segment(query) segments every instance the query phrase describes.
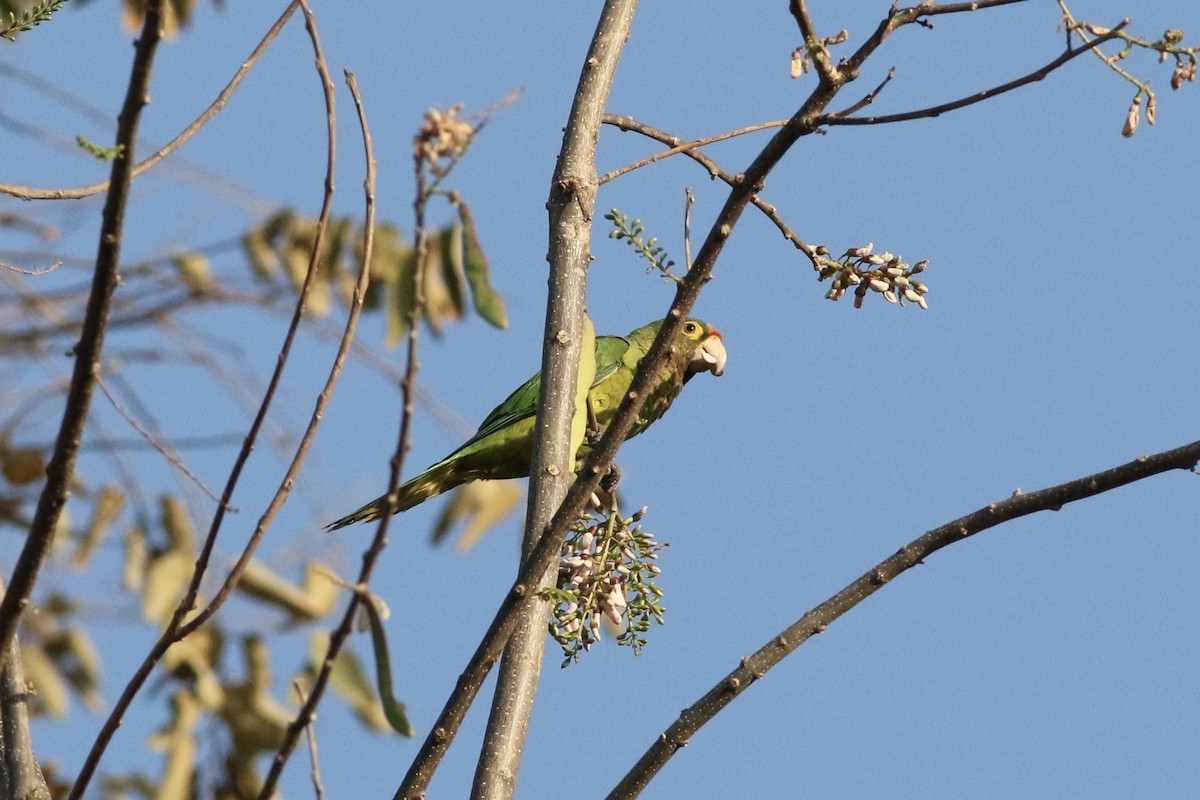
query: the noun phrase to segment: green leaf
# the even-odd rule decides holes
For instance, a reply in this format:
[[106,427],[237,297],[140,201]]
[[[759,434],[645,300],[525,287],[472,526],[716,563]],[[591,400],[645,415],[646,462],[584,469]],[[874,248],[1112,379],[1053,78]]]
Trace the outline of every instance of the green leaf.
[[390,283],[390,301],[387,308],[387,327],[385,340],[386,346],[393,347],[401,341],[408,329],[409,318],[415,302],[416,260],[416,250],[409,249],[400,253]]
[[463,245],[461,224],[456,220],[453,224],[443,229],[439,235],[439,241],[441,253],[441,272],[447,292],[459,318],[465,314]]
[[[329,685],[351,708],[362,723],[374,730],[387,730],[390,726],[370,680],[354,652],[344,648],[336,657],[330,676]],[[328,634],[318,633],[312,637],[310,646],[311,674],[315,676],[328,650]]]
[[185,287],[196,294],[202,294],[212,289],[214,281],[208,259],[200,253],[186,253],[175,256],[172,260],[173,265],[180,274],[180,278]]
[[414,730],[407,716],[405,706],[394,697],[392,676],[385,633],[379,609],[370,595],[365,593],[362,605],[370,625],[376,665],[379,697],[386,717],[391,727],[403,736],[410,737],[414,736]]
[[464,261],[464,269],[471,291],[475,309],[484,319],[496,327],[504,329],[508,326],[507,314],[503,300],[490,284],[488,262],[478,240],[471,213],[465,203],[460,202],[457,206],[463,229]]

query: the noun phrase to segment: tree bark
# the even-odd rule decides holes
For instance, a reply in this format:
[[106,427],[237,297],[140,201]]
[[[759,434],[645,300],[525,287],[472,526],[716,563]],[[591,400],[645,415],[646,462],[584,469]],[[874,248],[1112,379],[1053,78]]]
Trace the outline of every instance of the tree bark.
[[[535,451],[531,465],[529,503],[522,558],[528,558],[563,499],[571,482],[574,458],[569,445],[585,308],[586,284],[597,183],[595,153],[605,106],[637,5],[636,0],[609,0],[604,6],[582,69],[551,186],[548,206],[550,218],[549,253],[550,273]],[[522,617],[504,651],[490,717],[472,791],[473,800],[506,800],[513,797],[545,648],[550,605],[536,600]],[[554,583],[555,571],[551,568],[542,577],[537,589]]]

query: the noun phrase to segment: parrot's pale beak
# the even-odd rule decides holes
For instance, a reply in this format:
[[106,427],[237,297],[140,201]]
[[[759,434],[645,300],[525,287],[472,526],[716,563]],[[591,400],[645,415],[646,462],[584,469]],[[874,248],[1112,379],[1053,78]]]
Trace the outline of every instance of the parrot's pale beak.
[[709,371],[715,376],[719,376],[723,374],[727,359],[727,355],[720,333],[714,333],[703,340],[693,353],[688,366],[689,373]]

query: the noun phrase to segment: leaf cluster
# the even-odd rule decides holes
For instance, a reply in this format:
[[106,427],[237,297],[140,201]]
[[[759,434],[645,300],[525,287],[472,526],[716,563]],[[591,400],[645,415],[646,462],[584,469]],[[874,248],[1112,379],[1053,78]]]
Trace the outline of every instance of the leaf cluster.
[[[254,799],[261,788],[259,756],[275,751],[296,711],[280,699],[289,685],[310,686],[328,649],[328,634],[313,629],[308,657],[289,678],[279,679],[271,672],[271,649],[261,632],[236,632],[216,618],[169,649],[163,658],[163,688],[170,700],[164,721],[147,746],[164,754],[159,775],[137,772],[109,774],[104,781],[106,797],[140,796],[182,800],[194,796],[197,784],[211,784],[211,796]],[[36,613],[26,615],[21,632],[22,658],[33,692],[30,707],[32,714],[65,718],[73,695],[92,711],[101,708],[102,669],[94,638],[103,624],[87,617],[91,604],[84,596],[53,594],[41,602]],[[170,616],[187,585],[196,556],[196,531],[181,499],[168,494],[160,499],[160,518],[150,534],[142,524],[129,524],[121,538],[124,564],[120,593],[133,600],[145,624],[156,630]],[[339,582],[321,565],[310,561],[299,584],[293,584],[260,562],[252,561],[237,589],[242,597],[281,614],[285,626],[308,625],[323,619],[333,609]],[[393,730],[404,709],[390,697],[390,674],[387,682],[388,702],[382,704],[376,686],[353,651],[346,649],[335,660],[332,687],[366,728],[375,731]],[[94,510],[88,523],[77,529],[65,523],[56,540],[56,558],[79,572],[91,567],[92,557],[120,515],[124,493],[111,485],[97,493],[83,492]],[[198,761],[199,737],[222,753],[223,758]],[[380,630],[373,638],[378,662],[385,643]],[[99,603],[110,612],[121,607],[108,596]],[[240,658],[231,658],[229,641],[236,641]],[[10,452],[3,463],[15,463]]]
[[[463,319],[472,309],[493,326],[507,328],[507,315],[503,299],[490,283],[490,269],[468,206],[460,200],[454,205],[458,213],[452,221],[431,234],[437,246],[428,248],[420,265],[416,248],[405,239],[399,228],[386,222],[376,225],[370,284],[364,299],[364,310],[383,310],[387,320],[387,344],[394,345],[404,337],[410,316],[415,307],[418,276],[424,281],[423,318],[433,333],[440,334],[445,324]],[[308,270],[317,231],[317,219],[298,215],[293,209],[283,209],[245,233],[241,239],[242,250],[256,279],[266,282],[284,281],[293,289],[299,289]],[[357,278],[354,268],[362,260],[362,225],[347,216],[330,220],[320,261],[320,278],[310,293],[308,309],[318,315],[328,314],[335,298],[345,307],[351,304]],[[190,262],[175,261],[187,284],[204,287],[210,284],[207,267],[193,256]]]
[[5,15],[9,18],[7,23],[0,22],[0,38],[15,41],[17,32],[27,32],[42,23],[50,20],[53,14],[61,9],[68,0],[40,0],[33,5],[24,9],[20,9],[18,4],[6,3],[0,4],[0,21]]
[[634,250],[638,257],[647,260],[650,265],[647,269],[648,273],[657,270],[667,279],[678,283],[681,279],[670,270],[676,264],[658,243],[658,237],[645,238],[645,229],[640,219],[629,220],[629,216],[614,208],[604,214],[604,218],[613,223],[614,228],[609,234],[609,238],[625,242]]

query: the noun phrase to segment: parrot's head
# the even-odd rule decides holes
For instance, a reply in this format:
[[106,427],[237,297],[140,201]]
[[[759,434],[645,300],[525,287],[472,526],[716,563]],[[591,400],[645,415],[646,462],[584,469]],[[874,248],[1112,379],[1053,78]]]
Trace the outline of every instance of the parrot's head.
[[686,368],[688,377],[699,372],[710,371],[715,377],[723,374],[727,359],[727,355],[723,342],[722,334],[714,327],[700,320],[690,319],[684,323],[680,334],[683,340],[685,349],[690,349],[690,356]]

